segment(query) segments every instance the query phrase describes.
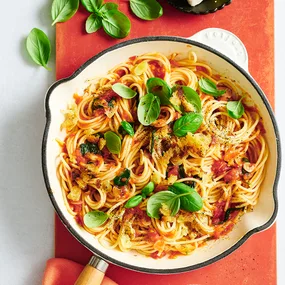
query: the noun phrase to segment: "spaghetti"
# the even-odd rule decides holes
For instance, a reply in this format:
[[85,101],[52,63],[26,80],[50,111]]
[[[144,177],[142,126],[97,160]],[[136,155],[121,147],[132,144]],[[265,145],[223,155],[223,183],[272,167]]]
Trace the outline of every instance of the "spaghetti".
[[[190,52],[187,58],[178,59],[177,54],[173,54],[168,58],[160,53],[151,53],[132,57],[126,62],[114,67],[105,77],[90,80],[89,85],[81,96],[74,94],[74,101],[64,113],[65,117],[62,129],[66,130],[65,141],[59,141],[62,148],[59,158],[57,173],[62,188],[63,198],[68,211],[85,230],[92,234],[105,246],[123,251],[134,250],[141,254],[156,258],[160,258],[166,255],[170,258],[191,253],[210,239],[217,239],[229,232],[242,214],[252,210],[258,201],[260,186],[263,180],[268,152],[262,121],[257,109],[250,101],[250,96],[231,80],[213,73],[212,68],[199,60],[194,52]],[[169,210],[162,202],[159,212],[159,218],[155,218],[147,211],[150,197],[165,190],[169,193],[169,186],[179,182],[196,191],[202,199],[203,204],[200,210],[190,212],[182,208],[172,216]],[[148,93],[147,85],[150,78],[160,78],[171,88],[169,100],[167,104],[156,98],[160,107],[159,116],[149,125],[141,123],[138,118],[139,101]],[[199,103],[201,107],[202,122],[197,130],[181,135],[175,135],[174,126],[183,116],[197,112]],[[136,96],[132,98],[123,98],[115,92],[113,86],[118,83],[122,84],[136,92]],[[84,218],[89,213],[101,213],[105,219],[94,227],[90,227]],[[199,101],[196,106],[184,93],[182,86],[189,87],[198,94]],[[113,139],[108,143],[107,132],[115,134],[120,146],[116,154],[112,149]],[[229,114],[229,101],[235,102],[236,110],[243,111],[238,119]],[[200,83],[203,78],[219,96],[205,92]],[[141,196],[143,190],[152,181],[154,186],[154,191]],[[134,132],[133,136],[122,127],[122,122],[128,122]],[[133,197],[138,197],[134,207],[126,207],[126,203]],[[154,89],[161,91],[162,87]]]

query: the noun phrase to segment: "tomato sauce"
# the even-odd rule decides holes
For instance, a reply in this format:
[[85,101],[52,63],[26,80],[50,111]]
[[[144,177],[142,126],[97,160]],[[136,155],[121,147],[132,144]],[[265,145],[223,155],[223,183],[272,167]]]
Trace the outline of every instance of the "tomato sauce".
[[75,218],[74,218],[78,225],[79,224],[82,228],[84,225],[83,217],[80,215],[76,215]]
[[120,69],[121,70],[117,70],[116,72],[119,76],[120,77],[124,76],[125,74],[126,76],[126,72],[125,71]]
[[177,176],[178,178],[179,174],[179,167],[177,164],[176,166],[172,166],[168,167],[168,177],[173,176]]
[[81,165],[79,164],[83,163],[85,164],[87,163],[87,159],[83,157],[79,149],[76,149],[75,153],[77,164]]
[[75,102],[78,106],[79,104],[80,103],[81,103],[83,99],[83,97],[78,95],[79,94],[74,94],[73,97],[75,100]]
[[170,259],[175,259],[182,254],[180,253],[182,252],[176,251],[170,251],[169,258]]
[[159,259],[165,256],[166,254],[166,252],[164,251],[160,254],[162,255],[158,255],[158,254],[157,250],[156,252],[152,253],[150,256],[155,259]]
[[153,61],[149,61],[148,64],[149,64],[154,76],[154,77],[158,77],[159,78],[164,79],[165,75],[165,68],[162,66],[161,66],[160,62],[156,60],[151,60]]
[[241,169],[238,167],[234,167],[236,168],[232,168],[224,177],[224,181],[227,183],[231,183],[234,182],[240,178],[241,174]]
[[228,165],[224,160],[215,160],[212,166],[212,170],[216,177],[217,177],[223,174],[231,169]]
[[220,224],[224,221],[225,217],[225,213],[224,208],[225,210],[226,201],[220,201],[222,202],[217,202],[215,206],[217,206],[216,207],[213,214],[212,220],[212,224],[216,225]]

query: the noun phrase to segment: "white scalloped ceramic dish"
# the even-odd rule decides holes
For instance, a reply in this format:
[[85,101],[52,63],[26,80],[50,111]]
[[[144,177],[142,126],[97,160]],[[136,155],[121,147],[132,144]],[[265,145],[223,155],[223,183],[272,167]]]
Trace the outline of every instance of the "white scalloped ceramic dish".
[[[161,36],[140,38],[121,43],[102,52],[88,61],[70,77],[56,82],[49,90],[46,97],[46,115],[47,121],[43,139],[42,156],[42,161],[44,177],[49,196],[61,220],[75,238],[96,255],[108,262],[137,271],[161,274],[175,273],[188,271],[208,265],[228,255],[240,246],[252,235],[267,228],[273,224],[277,214],[277,186],[280,172],[281,158],[279,135],[274,115],[264,93],[247,71],[247,54],[244,45],[232,34],[226,31],[218,29],[207,29],[195,35],[189,39]],[[87,79],[106,74],[108,70],[117,64],[126,61],[130,56],[157,51],[168,55],[174,52],[187,53],[190,48],[197,53],[198,57],[209,63],[220,74],[225,74],[229,77],[234,79],[246,90],[251,94],[260,111],[263,118],[270,150],[270,155],[268,160],[266,177],[262,185],[262,189],[258,204],[253,212],[245,214],[227,238],[211,242],[207,246],[197,249],[192,255],[179,257],[175,259],[168,259],[164,258],[158,261],[132,252],[121,252],[117,250],[110,250],[103,247],[97,242],[93,236],[78,226],[73,218],[67,211],[63,202],[60,186],[56,174],[56,158],[60,151],[55,139],[64,135],[59,130],[64,118],[61,112],[72,99],[73,94],[77,92],[81,93],[86,86]],[[223,54],[215,49],[221,50],[221,46]]]

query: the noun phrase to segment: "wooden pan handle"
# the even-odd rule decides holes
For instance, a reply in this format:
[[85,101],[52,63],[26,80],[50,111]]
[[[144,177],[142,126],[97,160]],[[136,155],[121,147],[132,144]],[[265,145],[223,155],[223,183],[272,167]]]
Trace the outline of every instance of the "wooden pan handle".
[[102,282],[106,271],[108,267],[108,263],[107,263],[103,260],[97,257],[93,256],[92,257],[81,273],[74,285],[100,285]]

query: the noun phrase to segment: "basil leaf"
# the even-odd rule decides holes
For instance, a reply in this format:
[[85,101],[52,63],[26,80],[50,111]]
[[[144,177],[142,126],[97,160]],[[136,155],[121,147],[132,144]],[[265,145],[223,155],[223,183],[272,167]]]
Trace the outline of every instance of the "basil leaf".
[[65,22],[71,18],[77,11],[79,6],[79,0],[54,0],[52,4],[51,13],[52,18],[53,22],[52,25],[59,22]]
[[142,201],[143,197],[140,195],[136,195],[138,196],[135,196],[129,199],[127,202],[124,207],[127,208],[132,208],[138,206]]
[[153,195],[148,199],[147,204],[147,213],[150,217],[154,218],[159,219],[160,215],[160,210],[162,206],[162,203],[167,205],[171,204],[170,200],[175,199],[177,199],[177,195],[175,193],[168,191],[162,191]]
[[163,204],[169,209],[170,213],[171,216],[175,216],[178,212],[180,210],[181,202],[181,201],[177,195],[176,197],[171,199],[164,203]]
[[105,213],[101,211],[91,211],[85,214],[83,219],[86,226],[90,228],[95,228],[100,226],[106,222],[108,218],[108,215]]
[[227,111],[230,117],[237,119],[241,118],[244,113],[244,107],[241,101],[242,99],[242,98],[238,101],[229,101],[226,106],[227,107]]
[[184,95],[187,101],[192,104],[195,109],[196,112],[200,113],[202,109],[201,100],[197,92],[191,88],[186,86],[183,86],[181,87]]
[[152,181],[150,182],[142,189],[141,194],[143,198],[145,198],[153,192],[155,187],[154,183]]
[[130,7],[133,13],[138,17],[144,20],[151,20],[159,18],[163,13],[163,9],[159,3],[155,0],[130,0]]
[[81,153],[83,156],[87,153],[101,154],[101,152],[98,147],[97,144],[91,143],[87,141],[85,143],[80,145],[80,149]]
[[127,86],[121,83],[117,83],[113,85],[112,86],[112,90],[117,94],[123,98],[127,99],[131,99],[135,97],[137,94],[138,93]]
[[131,124],[126,121],[122,121],[121,124],[121,125],[126,132],[132,137],[134,136],[134,130]]
[[218,97],[222,95],[227,91],[223,90],[218,90],[217,87],[214,82],[207,78],[201,78],[199,81],[199,86],[201,91],[207,94],[211,95],[215,97]]
[[138,109],[138,119],[141,124],[145,126],[147,126],[154,122],[158,117],[160,113],[160,102],[159,97],[152,95],[154,94],[149,93],[142,97],[139,102]]
[[187,115],[183,116],[177,120],[175,122],[173,128],[173,132],[176,136],[181,137],[185,136],[189,132],[193,133],[193,134],[198,130],[201,125],[203,121],[203,116],[199,113],[188,113]]
[[129,33],[130,32],[131,24],[129,18],[124,14],[117,10],[112,9],[108,11],[102,15],[102,19],[103,27],[105,32],[112,37],[117,38],[122,38],[126,37]]
[[95,32],[102,27],[102,21],[100,17],[95,14],[91,14],[88,18],[86,22],[85,28],[87,33],[93,33]]
[[129,183],[130,175],[130,171],[129,169],[125,169],[120,175],[115,177],[114,180],[114,184],[118,186],[124,186],[128,184]]
[[47,66],[47,64],[49,60],[51,52],[51,47],[50,42],[46,34],[42,31],[36,28],[34,28],[30,33],[27,38],[26,43],[26,47],[29,54],[33,61],[37,64],[42,66],[48,70],[50,70]]
[[110,10],[114,10],[118,9],[118,4],[110,2],[104,4],[103,5],[100,9],[99,12],[102,14],[106,13]]
[[155,78],[155,77],[147,80],[147,85],[146,83],[147,88],[147,92],[159,97],[161,105],[171,105],[170,101],[169,100],[172,94],[172,90],[165,81],[159,78]]
[[195,189],[183,183],[177,182],[176,181],[173,185],[168,187],[168,189],[179,196],[180,196],[181,205],[181,209],[188,211],[193,212],[199,211],[203,206],[203,201],[201,197],[195,190]]
[[103,0],[81,0],[81,2],[84,7],[88,12],[93,13],[98,12],[101,7],[103,3]]
[[138,76],[143,74],[143,73],[147,71],[148,67],[148,65],[147,61],[143,61],[141,62],[137,65],[136,66],[134,69],[134,70],[135,75],[139,75]]
[[121,150],[121,140],[119,136],[113,132],[111,131],[109,131],[104,134],[104,139],[105,137],[107,147],[110,152],[114,154],[119,154]]

